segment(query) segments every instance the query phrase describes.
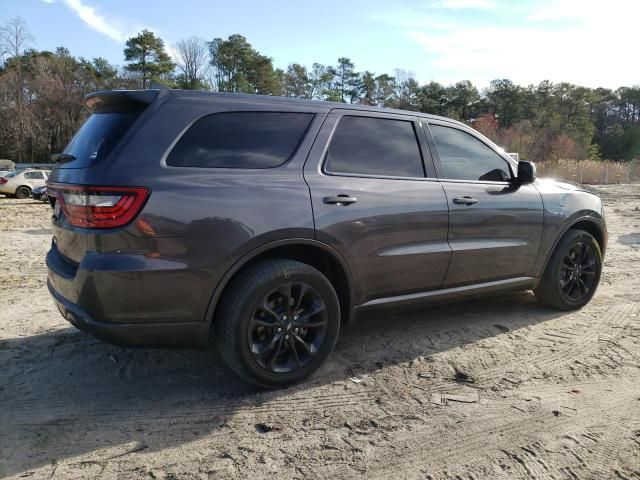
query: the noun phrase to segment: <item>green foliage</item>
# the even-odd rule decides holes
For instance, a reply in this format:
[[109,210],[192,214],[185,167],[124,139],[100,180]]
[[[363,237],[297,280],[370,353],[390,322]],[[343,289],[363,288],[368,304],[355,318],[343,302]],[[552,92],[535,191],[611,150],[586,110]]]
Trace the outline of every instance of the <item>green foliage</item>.
[[125,67],[126,70],[140,74],[142,82],[142,88],[147,88],[151,81],[159,81],[172,72],[175,66],[164,49],[164,44],[163,40],[150,31],[145,29],[135,37],[132,37],[127,40],[124,52],[125,61],[129,62]]
[[282,95],[281,75],[274,70],[271,58],[265,56],[254,50],[243,35],[230,35],[227,40],[216,38],[209,44],[211,59],[211,64],[214,69],[218,91],[225,92]]
[[589,145],[587,155],[588,155],[588,159],[593,160],[600,160],[602,159],[602,155],[600,146],[597,144],[593,143]]

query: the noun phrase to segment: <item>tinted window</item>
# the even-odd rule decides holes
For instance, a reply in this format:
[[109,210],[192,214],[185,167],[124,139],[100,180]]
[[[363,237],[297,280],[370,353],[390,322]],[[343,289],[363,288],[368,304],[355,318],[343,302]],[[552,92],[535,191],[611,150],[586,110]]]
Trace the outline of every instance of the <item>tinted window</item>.
[[195,167],[241,168],[269,168],[283,164],[293,153],[313,118],[313,114],[303,113],[251,112],[232,112],[209,115],[195,122],[177,143],[168,156],[166,163],[172,166]]
[[73,155],[78,161],[74,166],[78,167],[83,166],[87,166],[104,158],[113,149],[140,114],[140,110],[115,112],[111,110],[101,113],[95,113],[91,115],[65,149],[64,153]]
[[483,142],[471,135],[458,129],[434,125],[430,125],[430,129],[434,138],[439,155],[445,178],[465,180],[506,181],[511,178],[511,173],[507,162]]
[[44,176],[42,172],[26,172],[23,176],[27,179],[44,179]]
[[371,175],[411,177],[423,177],[424,173],[421,156],[412,122],[368,117],[345,116],[341,119],[336,131],[333,136],[326,159],[325,170],[329,172]]

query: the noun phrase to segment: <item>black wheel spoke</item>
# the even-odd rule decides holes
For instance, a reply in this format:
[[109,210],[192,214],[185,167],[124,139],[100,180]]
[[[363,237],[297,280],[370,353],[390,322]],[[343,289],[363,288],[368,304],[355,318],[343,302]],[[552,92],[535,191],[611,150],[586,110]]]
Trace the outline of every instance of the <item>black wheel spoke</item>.
[[275,333],[272,337],[271,339],[258,354],[261,357],[263,357],[272,351],[276,346],[280,340],[280,338],[283,336],[279,333]]
[[276,359],[280,353],[282,348],[282,345],[284,340],[284,336],[280,334],[275,350],[267,363],[267,368],[272,368]]
[[304,350],[307,355],[311,357],[312,353],[309,347],[305,341],[297,335],[293,335],[293,337],[297,342]]
[[292,308],[292,312],[295,314],[301,307],[303,303],[303,300],[309,289],[309,287],[308,286],[304,284],[300,284],[296,294],[294,304]]
[[287,313],[291,315],[293,304],[295,301],[293,294],[293,290],[294,286],[293,283],[288,283],[277,290],[282,294],[286,307]]
[[304,311],[300,317],[301,318],[309,318],[314,316],[326,310],[326,306],[321,302],[315,302],[309,310]]
[[288,340],[289,346],[298,367],[302,366],[302,363],[300,359],[299,355],[297,351],[296,343],[293,336],[290,336]]
[[580,255],[578,263],[581,265],[584,263],[589,253],[590,247],[588,247],[584,244],[580,243],[581,246]]
[[253,325],[261,327],[270,328],[277,328],[279,324],[279,323],[274,320],[275,321],[264,320],[266,319],[257,318],[253,317],[250,321]]
[[262,303],[259,307],[259,309],[271,316],[274,320],[275,321],[279,321],[280,317],[268,304],[266,298],[265,298]]
[[309,328],[313,329],[325,326],[327,325],[327,319],[308,320],[307,321],[308,317],[304,317],[301,322],[300,320],[294,323],[294,326],[300,328]]

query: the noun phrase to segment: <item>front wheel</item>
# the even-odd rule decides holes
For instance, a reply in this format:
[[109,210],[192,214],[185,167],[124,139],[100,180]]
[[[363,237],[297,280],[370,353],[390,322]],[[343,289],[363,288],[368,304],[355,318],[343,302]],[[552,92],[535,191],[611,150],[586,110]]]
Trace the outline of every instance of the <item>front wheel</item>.
[[562,310],[571,310],[581,308],[589,302],[594,295],[600,279],[602,267],[602,253],[599,245],[595,238],[588,232],[575,229],[566,233],[559,243],[548,263],[544,273],[538,285],[534,291],[536,298],[543,304]]
[[335,346],[340,328],[340,306],[335,290],[327,278],[315,268],[300,262],[289,260],[270,260],[254,265],[234,279],[226,291],[215,317],[215,332],[219,349],[228,366],[245,381],[264,388],[276,388],[288,386],[303,380],[320,367],[326,360]]

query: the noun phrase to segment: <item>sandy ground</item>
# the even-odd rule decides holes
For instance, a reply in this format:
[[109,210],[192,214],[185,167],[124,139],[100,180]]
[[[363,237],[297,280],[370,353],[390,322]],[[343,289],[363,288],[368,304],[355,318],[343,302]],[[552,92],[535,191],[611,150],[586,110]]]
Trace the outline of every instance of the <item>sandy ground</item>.
[[640,479],[640,185],[597,188],[605,200],[611,237],[601,287],[590,305],[577,313],[561,313],[538,306],[530,292],[415,311],[379,312],[344,330],[331,362],[304,385],[277,392],[258,392],[242,384],[226,369],[214,351],[124,349],[104,344],[69,326],[57,312],[46,291],[44,257],[50,240],[49,207],[36,202],[0,199],[0,477],[179,479],[214,478],[321,478],[476,479],[487,478],[590,479]]

